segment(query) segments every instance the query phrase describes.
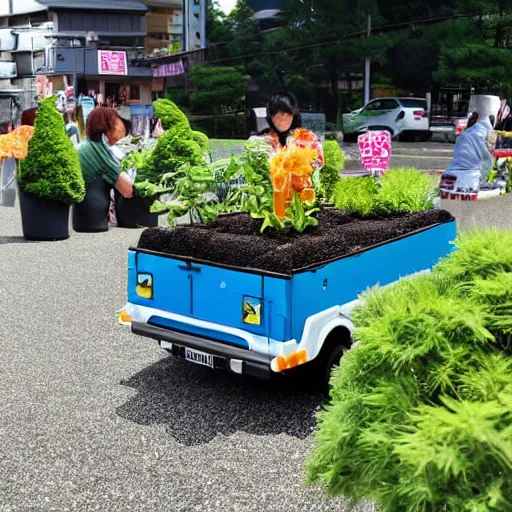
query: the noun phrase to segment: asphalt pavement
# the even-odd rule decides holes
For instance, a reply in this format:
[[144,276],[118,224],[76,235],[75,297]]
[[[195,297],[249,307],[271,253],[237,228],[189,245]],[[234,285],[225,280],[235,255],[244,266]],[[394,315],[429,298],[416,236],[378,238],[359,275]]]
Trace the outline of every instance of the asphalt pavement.
[[73,234],[67,242],[29,243],[23,241],[19,209],[0,207],[0,384],[0,512],[10,511],[202,511],[333,511],[374,512],[373,505],[350,508],[340,499],[326,501],[321,490],[304,486],[304,463],[313,445],[314,413],[321,403],[319,396],[218,372],[168,357],[154,342],[133,336],[127,327],[118,324],[116,313],[125,303],[127,248],[137,242],[140,230],[113,229],[103,234]]
[[[371,504],[350,508],[342,499],[326,500],[319,488],[307,488],[303,482],[305,461],[313,446],[314,412],[323,403],[318,395],[214,371],[168,357],[154,342],[133,336],[127,327],[119,325],[115,314],[125,303],[127,248],[137,242],[140,230],[113,229],[103,234],[73,234],[67,242],[31,243],[23,241],[19,209],[0,207],[0,384],[0,512],[53,511],[307,511],[376,512]],[[484,225],[511,228],[512,195],[475,203],[444,201],[443,206],[456,214],[464,228]]]

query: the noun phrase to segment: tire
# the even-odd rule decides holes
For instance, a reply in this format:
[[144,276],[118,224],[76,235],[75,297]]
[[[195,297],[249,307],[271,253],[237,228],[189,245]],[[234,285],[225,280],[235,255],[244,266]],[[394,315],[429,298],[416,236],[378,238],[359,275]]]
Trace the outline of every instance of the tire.
[[324,363],[323,367],[322,382],[321,380],[322,390],[323,394],[328,398],[331,387],[330,381],[333,369],[339,365],[342,357],[347,350],[345,346],[341,345],[337,345],[327,356]]
[[368,128],[368,131],[385,131],[389,132],[392,138],[394,137],[394,132],[390,127],[382,126],[372,126]]

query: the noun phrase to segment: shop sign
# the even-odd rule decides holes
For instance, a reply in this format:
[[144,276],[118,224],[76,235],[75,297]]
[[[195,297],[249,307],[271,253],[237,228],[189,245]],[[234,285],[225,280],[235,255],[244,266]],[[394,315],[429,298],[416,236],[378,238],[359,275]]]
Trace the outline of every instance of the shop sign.
[[177,76],[185,73],[184,65],[181,59],[175,62],[164,64],[158,66],[153,68],[153,77],[158,78]]
[[127,75],[128,73],[127,59],[126,52],[122,51],[110,51],[98,50],[98,66],[100,75]]

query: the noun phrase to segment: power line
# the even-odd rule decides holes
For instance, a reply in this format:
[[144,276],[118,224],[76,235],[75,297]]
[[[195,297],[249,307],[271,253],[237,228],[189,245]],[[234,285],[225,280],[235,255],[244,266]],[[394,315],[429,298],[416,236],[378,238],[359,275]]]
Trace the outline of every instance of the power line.
[[[359,38],[367,35],[367,30],[350,33],[340,38],[331,38],[313,43],[292,46],[285,48],[281,48],[277,50],[268,50],[260,52],[256,52],[205,61],[204,65],[210,65],[237,60],[247,59],[261,56],[274,55],[286,52],[291,52],[338,44],[343,40]],[[376,27],[372,30],[373,34],[378,33],[391,32],[397,30],[404,29],[413,26],[438,23],[446,21],[470,17],[466,15],[455,15],[451,16],[432,18],[397,24],[384,25]]]

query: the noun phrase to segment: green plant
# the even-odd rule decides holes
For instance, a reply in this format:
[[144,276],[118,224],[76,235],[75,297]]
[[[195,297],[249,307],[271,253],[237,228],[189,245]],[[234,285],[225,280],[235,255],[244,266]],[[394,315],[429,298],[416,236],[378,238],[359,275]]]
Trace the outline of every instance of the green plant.
[[177,171],[181,167],[187,164],[193,166],[204,164],[204,157],[203,152],[197,142],[189,139],[185,139],[178,133],[174,130],[170,130],[160,137],[151,155],[148,167],[140,176],[140,180],[147,180],[154,183],[158,183],[163,175],[168,173]]
[[26,159],[20,163],[18,170],[18,184],[26,192],[42,199],[54,200],[67,205],[81,202],[85,196],[85,186],[81,171],[78,155],[72,143],[66,134],[64,121],[55,104],[55,98],[51,97],[42,101],[39,107],[36,119],[34,134],[28,145],[28,154]]
[[500,512],[512,510],[512,361],[501,341],[510,334],[511,319],[512,251],[508,250],[499,261],[496,256],[507,241],[495,248],[491,245],[499,240],[499,232],[492,231],[460,236],[456,242],[459,250],[444,260],[432,274],[403,280],[388,287],[369,290],[354,313],[356,346],[345,355],[332,377],[331,405],[318,415],[317,445],[308,466],[308,480],[322,482],[330,494],[342,494],[353,501],[374,500],[383,512],[410,512],[457,511]]
[[334,193],[335,207],[363,217],[371,216],[377,213],[378,209],[378,198],[377,200],[378,186],[376,180],[371,177],[360,178],[356,177],[342,178],[336,186]]
[[427,174],[414,169],[407,169],[406,168],[389,170],[379,181],[378,199],[381,211],[392,214],[403,213],[412,213],[427,210],[432,208],[434,195],[433,193],[434,185],[432,178]]
[[153,103],[154,115],[161,120],[164,130],[172,130],[175,134],[185,138],[190,138],[191,130],[189,122],[186,116],[175,103],[167,99],[158,99]]
[[211,147],[209,139],[204,133],[197,131],[192,131],[191,134],[191,140],[195,141],[206,154],[211,155]]
[[192,68],[190,72],[190,81],[194,88],[189,97],[191,109],[195,112],[203,114],[221,114],[227,110],[232,111],[238,110],[243,108],[245,103],[245,97],[250,77],[241,70],[234,67],[203,65],[200,64]]
[[344,155],[337,141],[333,140],[323,141],[324,159],[324,165],[319,172],[320,184],[319,191],[319,196],[327,202],[333,201],[336,187],[341,178],[339,173],[343,170],[345,163]]

